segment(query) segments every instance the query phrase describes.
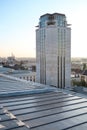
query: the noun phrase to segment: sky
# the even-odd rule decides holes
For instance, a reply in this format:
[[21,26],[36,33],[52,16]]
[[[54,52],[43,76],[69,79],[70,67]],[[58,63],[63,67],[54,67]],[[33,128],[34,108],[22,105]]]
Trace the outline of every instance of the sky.
[[34,26],[37,26],[39,21],[40,16],[47,13],[62,13],[66,15],[67,21],[70,25],[71,23],[71,57],[87,57],[87,12],[87,0],[0,0],[0,57],[6,57],[11,56],[11,54],[15,55],[15,57],[35,57],[36,55],[36,31],[35,33],[36,27]]

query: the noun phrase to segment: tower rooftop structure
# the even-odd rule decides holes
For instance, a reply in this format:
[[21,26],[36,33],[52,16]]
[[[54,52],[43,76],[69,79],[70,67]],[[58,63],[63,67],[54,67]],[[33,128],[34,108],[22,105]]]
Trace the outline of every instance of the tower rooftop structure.
[[54,13],[52,14],[49,13],[45,14],[41,16],[40,17],[39,22],[39,26],[40,28],[47,27],[49,25],[53,25],[60,26],[64,27],[67,26],[66,18],[65,14],[58,13]]

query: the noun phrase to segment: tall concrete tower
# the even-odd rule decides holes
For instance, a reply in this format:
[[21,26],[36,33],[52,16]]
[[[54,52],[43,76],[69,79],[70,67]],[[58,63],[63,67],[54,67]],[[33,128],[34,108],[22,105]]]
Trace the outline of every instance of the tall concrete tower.
[[41,16],[39,21],[39,25],[37,26],[36,33],[36,82],[37,82],[54,86],[61,88],[70,87],[71,82],[70,84],[71,68],[71,29],[69,26],[69,24],[67,24],[66,17],[64,14],[56,13],[52,14],[46,14]]

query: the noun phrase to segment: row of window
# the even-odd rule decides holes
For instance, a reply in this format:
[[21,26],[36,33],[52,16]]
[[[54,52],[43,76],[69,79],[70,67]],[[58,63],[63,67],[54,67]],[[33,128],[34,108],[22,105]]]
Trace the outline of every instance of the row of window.
[[31,81],[35,82],[35,76],[25,76],[21,77],[18,78],[26,80],[28,81]]

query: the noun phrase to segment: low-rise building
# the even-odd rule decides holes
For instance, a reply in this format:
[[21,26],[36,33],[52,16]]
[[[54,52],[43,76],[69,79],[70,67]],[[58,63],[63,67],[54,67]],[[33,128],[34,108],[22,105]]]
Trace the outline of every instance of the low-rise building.
[[4,67],[0,67],[0,73],[8,75],[21,79],[29,81],[31,81],[35,82],[36,76],[36,72],[34,72],[27,70],[16,70],[9,68]]
[[81,81],[84,80],[87,84],[87,70],[84,70],[80,76]]

